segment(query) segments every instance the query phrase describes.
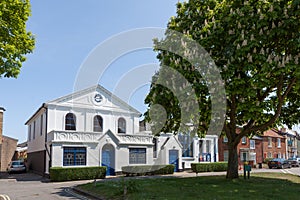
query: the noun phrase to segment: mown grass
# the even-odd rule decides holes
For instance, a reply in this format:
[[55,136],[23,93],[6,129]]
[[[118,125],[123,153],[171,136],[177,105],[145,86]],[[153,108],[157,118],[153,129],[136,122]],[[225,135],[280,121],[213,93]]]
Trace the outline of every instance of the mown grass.
[[[132,200],[139,199],[161,199],[165,200],[174,199],[210,199],[214,200],[221,199],[239,199],[273,199],[286,199],[290,200],[295,199],[299,200],[300,190],[300,177],[288,174],[272,173],[255,173],[248,179],[241,178],[236,180],[228,180],[223,176],[212,176],[204,177],[202,176],[190,178],[165,178],[125,179],[127,178],[111,181],[103,181],[97,182],[96,186],[92,183],[77,186],[82,190],[86,191],[104,199],[127,199]],[[126,185],[127,190],[126,195],[124,195],[124,185]]]

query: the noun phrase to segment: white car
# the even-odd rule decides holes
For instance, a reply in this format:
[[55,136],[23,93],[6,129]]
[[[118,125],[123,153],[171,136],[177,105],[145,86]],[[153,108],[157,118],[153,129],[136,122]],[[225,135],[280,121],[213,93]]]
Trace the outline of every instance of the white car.
[[12,161],[9,165],[8,169],[7,170],[8,173],[19,172],[26,172],[26,167],[24,161],[20,160],[14,160],[16,161]]

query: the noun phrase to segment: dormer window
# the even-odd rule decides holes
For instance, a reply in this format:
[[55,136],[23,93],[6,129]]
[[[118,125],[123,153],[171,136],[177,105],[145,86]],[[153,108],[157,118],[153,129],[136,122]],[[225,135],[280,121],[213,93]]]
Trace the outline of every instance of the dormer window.
[[76,130],[76,116],[72,113],[68,113],[65,118],[65,130]]

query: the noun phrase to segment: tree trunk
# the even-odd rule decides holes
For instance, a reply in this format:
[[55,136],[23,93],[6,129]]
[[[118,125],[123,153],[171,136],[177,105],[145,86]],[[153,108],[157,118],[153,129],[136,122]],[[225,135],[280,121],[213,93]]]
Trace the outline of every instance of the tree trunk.
[[237,145],[231,144],[230,143],[228,144],[229,150],[228,166],[226,178],[228,179],[232,179],[239,178],[238,171],[238,160]]

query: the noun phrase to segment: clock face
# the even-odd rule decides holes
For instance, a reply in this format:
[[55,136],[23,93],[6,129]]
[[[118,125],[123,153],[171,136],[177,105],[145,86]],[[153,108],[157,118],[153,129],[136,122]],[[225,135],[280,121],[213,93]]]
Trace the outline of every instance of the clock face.
[[100,103],[102,100],[103,99],[101,95],[100,94],[96,94],[94,97],[95,102]]

